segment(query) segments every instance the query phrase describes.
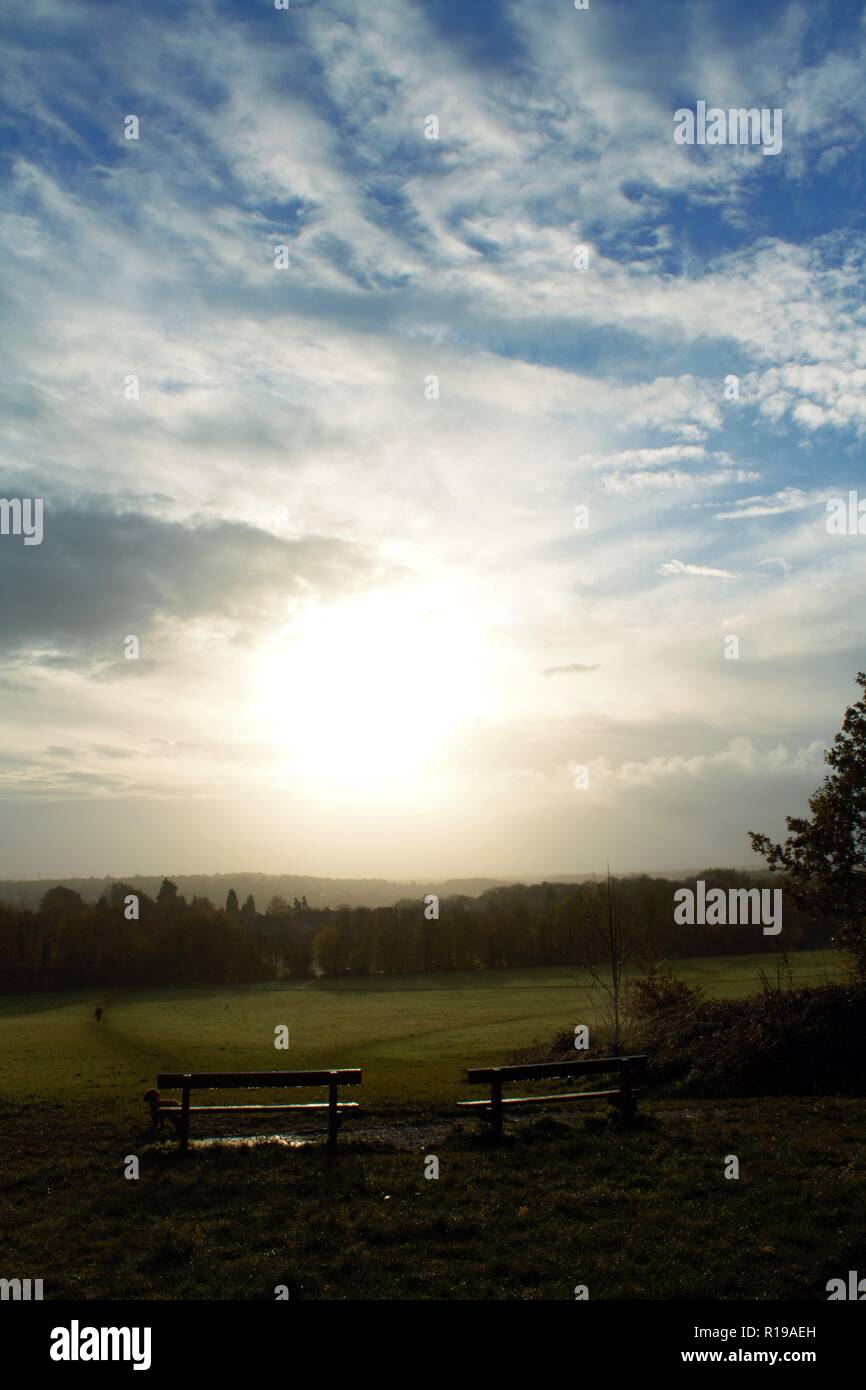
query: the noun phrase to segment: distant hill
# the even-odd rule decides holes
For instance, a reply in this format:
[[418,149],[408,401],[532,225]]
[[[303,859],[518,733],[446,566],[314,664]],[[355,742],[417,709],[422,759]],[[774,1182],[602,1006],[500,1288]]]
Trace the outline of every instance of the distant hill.
[[224,905],[227,893],[234,887],[241,902],[252,893],[259,911],[263,912],[274,896],[280,895],[290,903],[295,898],[305,897],[311,906],[322,907],[344,904],[371,907],[392,905],[403,898],[420,898],[429,893],[444,897],[462,894],[473,897],[510,881],[487,878],[458,878],[441,881],[392,881],[385,879],[345,879],[299,875],[240,872],[227,874],[155,875],[130,874],[117,878],[44,878],[36,880],[0,880],[0,899],[19,906],[35,908],[49,888],[62,885],[78,892],[85,901],[95,901],[116,882],[128,883],[152,897],[156,896],[163,878],[169,876],[188,900],[195,896],[207,897],[217,906]]
[[[86,902],[95,901],[116,882],[128,883],[152,897],[156,896],[163,878],[170,877],[188,900],[195,896],[206,897],[218,906],[223,906],[229,889],[234,888],[241,902],[251,893],[258,909],[263,913],[274,896],[282,896],[290,903],[295,898],[306,898],[311,907],[331,907],[343,904],[366,907],[389,906],[405,898],[418,899],[431,892],[442,898],[460,895],[477,897],[493,888],[519,883],[576,883],[592,878],[593,873],[557,874],[496,879],[484,877],[398,881],[377,878],[361,879],[239,872],[226,874],[150,875],[131,874],[120,877],[90,878],[61,877],[32,880],[0,880],[0,901],[35,909],[46,891],[60,884],[78,892]],[[648,877],[686,882],[695,876],[695,869],[670,871],[648,871]]]

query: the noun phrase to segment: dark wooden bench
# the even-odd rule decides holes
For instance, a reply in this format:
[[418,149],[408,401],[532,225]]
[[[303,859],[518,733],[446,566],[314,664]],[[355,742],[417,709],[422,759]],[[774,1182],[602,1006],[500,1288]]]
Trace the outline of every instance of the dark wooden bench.
[[[494,1135],[501,1137],[503,1130],[503,1109],[507,1106],[547,1105],[605,1099],[618,1108],[624,1118],[632,1118],[637,1108],[635,1096],[639,1093],[633,1085],[633,1077],[645,1074],[647,1062],[646,1054],[557,1063],[553,1062],[467,1070],[466,1079],[469,1084],[485,1084],[491,1087],[490,1100],[459,1101],[457,1106],[479,1113],[480,1117],[489,1120]],[[516,1097],[502,1095],[503,1086],[514,1082],[558,1078],[570,1078],[618,1072],[620,1084],[614,1089],[560,1092],[551,1094]]]
[[[169,1118],[175,1123],[182,1151],[188,1150],[189,1142],[190,1116],[196,1114],[287,1112],[315,1113],[328,1112],[328,1145],[334,1148],[344,1112],[361,1108],[357,1103],[338,1101],[338,1087],[362,1084],[362,1072],[359,1068],[333,1070],[277,1072],[264,1071],[229,1073],[166,1073],[157,1075],[157,1089],[181,1089],[181,1103],[164,1103],[161,1096],[150,1102],[154,1126],[161,1119]],[[328,1100],[319,1102],[264,1104],[190,1105],[190,1097],[193,1090],[319,1087],[328,1087]]]

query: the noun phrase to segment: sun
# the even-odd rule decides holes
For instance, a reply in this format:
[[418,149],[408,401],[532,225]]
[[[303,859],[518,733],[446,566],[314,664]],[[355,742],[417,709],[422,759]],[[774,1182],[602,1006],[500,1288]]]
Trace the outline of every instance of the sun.
[[482,668],[483,640],[480,627],[454,598],[428,588],[396,592],[373,592],[332,605],[307,604],[268,645],[256,664],[254,706],[259,736],[274,745],[276,777],[293,783],[300,779],[308,791],[372,800],[421,794],[432,778],[442,773],[441,761],[451,735],[484,713]]

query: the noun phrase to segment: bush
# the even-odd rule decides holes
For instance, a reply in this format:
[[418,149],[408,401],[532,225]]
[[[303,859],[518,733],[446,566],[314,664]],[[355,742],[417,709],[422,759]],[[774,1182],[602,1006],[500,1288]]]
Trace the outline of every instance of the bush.
[[684,981],[677,979],[668,973],[657,972],[631,982],[629,988],[629,1001],[631,1016],[636,1019],[644,1019],[652,1016],[660,1010],[683,1005],[693,1006],[702,996],[700,991],[689,987]]
[[650,979],[641,992],[641,1015],[635,1045],[649,1054],[651,1081],[670,1087],[675,1094],[701,1096],[745,1096],[779,1094],[866,1095],[866,983],[839,984],[784,990],[766,989],[762,995],[740,1000],[709,1001],[684,986],[672,990]]

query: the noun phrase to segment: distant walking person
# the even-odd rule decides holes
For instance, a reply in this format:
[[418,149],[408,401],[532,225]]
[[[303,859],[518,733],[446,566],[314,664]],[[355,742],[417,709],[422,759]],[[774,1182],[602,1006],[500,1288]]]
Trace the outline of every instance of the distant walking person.
[[96,1022],[100,1023],[103,1011],[101,1007],[97,1007],[94,1014]]

